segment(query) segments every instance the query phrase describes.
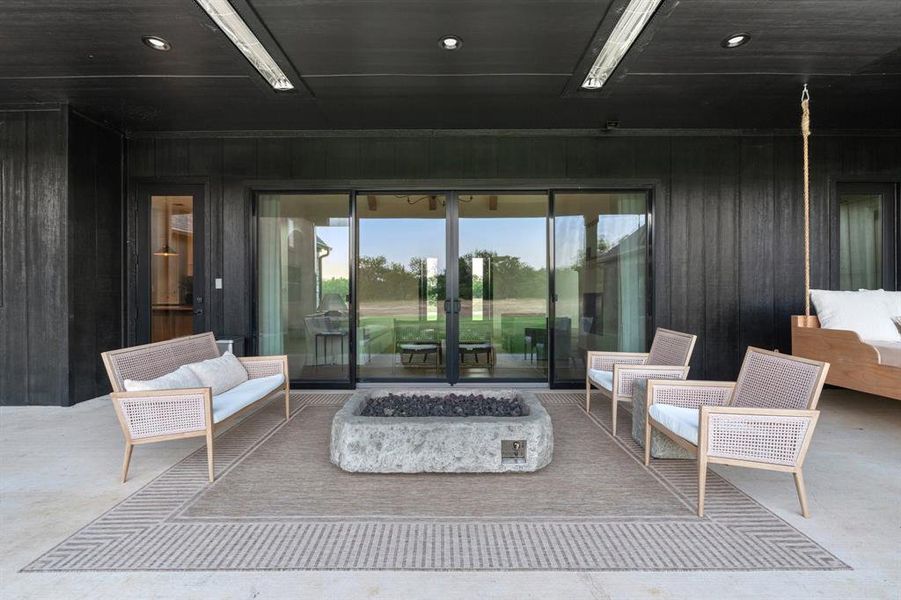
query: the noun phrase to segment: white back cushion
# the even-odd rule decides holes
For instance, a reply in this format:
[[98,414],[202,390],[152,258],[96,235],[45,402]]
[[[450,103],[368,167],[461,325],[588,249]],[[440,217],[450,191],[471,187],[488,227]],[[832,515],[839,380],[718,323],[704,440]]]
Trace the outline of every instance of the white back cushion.
[[816,310],[821,327],[829,329],[848,330],[856,332],[863,340],[875,340],[901,341],[901,335],[891,319],[898,314],[891,311],[895,302],[901,302],[901,293],[878,290],[870,291],[845,291],[811,290],[811,300]]
[[212,388],[212,395],[219,395],[248,380],[248,373],[239,360],[230,352],[226,352],[220,357],[186,365],[194,373],[204,386]]
[[148,391],[174,389],[194,388],[205,387],[195,373],[185,365],[172,372],[157,378],[150,380],[136,380],[124,379],[123,384],[126,391]]

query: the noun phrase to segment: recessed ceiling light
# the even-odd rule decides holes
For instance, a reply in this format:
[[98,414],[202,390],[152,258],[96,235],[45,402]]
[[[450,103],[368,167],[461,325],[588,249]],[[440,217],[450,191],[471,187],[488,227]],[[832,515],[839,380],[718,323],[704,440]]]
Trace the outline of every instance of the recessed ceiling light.
[[454,35],[447,35],[440,38],[439,43],[440,47],[445,50],[452,51],[459,49],[462,45],[462,40],[458,37]]
[[210,17],[218,27],[244,55],[251,64],[266,80],[275,91],[290,91],[295,87],[242,18],[227,0],[195,0]]
[[161,37],[157,36],[143,36],[142,39],[143,43],[149,47],[155,50],[162,51],[167,51],[171,49],[171,46],[168,41]]
[[625,8],[598,55],[582,85],[583,89],[598,89],[603,86],[653,15],[662,0],[631,0]]
[[733,34],[722,40],[721,46],[725,48],[735,48],[742,45],[746,44],[751,38],[750,34],[744,33],[737,33]]

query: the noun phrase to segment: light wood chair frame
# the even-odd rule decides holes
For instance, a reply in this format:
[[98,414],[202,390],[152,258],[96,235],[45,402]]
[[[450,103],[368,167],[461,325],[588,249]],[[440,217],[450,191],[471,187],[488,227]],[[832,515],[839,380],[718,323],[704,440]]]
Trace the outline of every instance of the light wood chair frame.
[[[290,381],[287,355],[237,357],[248,371],[249,379],[265,376],[275,371],[284,375],[284,384],[280,387],[219,422],[213,421],[213,395],[210,387],[131,392],[123,390],[121,374],[117,373],[112,360],[114,355],[164,346],[175,341],[210,338],[210,342],[215,348],[215,340],[212,332],[101,353],[113,389],[111,398],[125,441],[125,448],[121,474],[122,483],[126,482],[134,446],[186,438],[205,437],[206,441],[209,482],[214,481],[214,436],[261,407],[264,402],[283,397],[285,404],[285,420],[290,419]],[[169,401],[196,408],[202,405],[203,425],[186,431],[171,432],[162,427],[155,434],[133,437],[123,404],[134,400],[153,401]]]
[[[655,333],[662,333],[690,338],[688,351],[683,366],[657,365],[646,365],[650,353],[599,351],[588,351],[586,357],[586,387],[585,410],[590,413],[591,405],[591,394],[593,387],[611,401],[612,423],[612,433],[615,437],[617,431],[618,403],[632,398],[632,386],[635,379],[659,378],[684,380],[688,377],[690,360],[697,340],[697,336],[658,327]],[[612,391],[595,384],[590,378],[589,371],[593,368],[612,372]]]
[[[749,346],[743,366],[747,364],[748,356],[753,352],[776,356],[810,364],[821,368],[808,400],[806,409],[786,409],[731,406],[737,382],[719,381],[690,381],[648,380],[645,416],[644,465],[649,466],[651,458],[652,430],[657,430],[682,448],[693,454],[698,462],[698,488],[697,515],[703,518],[706,486],[707,467],[711,464],[719,464],[792,473],[800,503],[802,515],[807,518],[810,514],[803,475],[803,466],[820,413],[816,408],[829,368],[829,364]],[[803,439],[799,443],[794,463],[790,465],[770,463],[758,460],[713,456],[709,454],[709,440],[711,428],[711,418],[717,415],[730,415],[751,417],[798,418],[808,420]],[[651,405],[655,403],[655,393],[664,388],[669,388],[670,392],[683,390],[684,394],[680,399],[680,406],[699,408],[698,444],[694,444],[673,432],[650,416]],[[720,404],[702,404],[696,400],[695,390],[709,392],[720,389]]]

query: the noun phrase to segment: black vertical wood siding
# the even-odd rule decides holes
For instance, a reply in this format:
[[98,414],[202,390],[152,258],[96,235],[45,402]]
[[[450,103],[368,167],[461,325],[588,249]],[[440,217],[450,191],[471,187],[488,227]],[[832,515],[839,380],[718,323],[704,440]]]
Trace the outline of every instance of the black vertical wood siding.
[[0,111],[0,158],[2,173],[0,192],[0,362],[0,404],[67,405],[105,393],[109,389],[100,365],[99,352],[122,344],[122,226],[120,218],[122,202],[122,137],[70,114],[66,106],[50,109]]
[[2,163],[2,260],[3,296],[0,311],[0,400],[5,404],[62,404],[68,396],[66,225],[66,157],[65,112],[59,109],[0,112],[0,140]]
[[69,298],[69,403],[72,404],[110,392],[110,386],[99,353],[123,346],[122,261],[124,239],[122,221],[123,180],[122,175],[123,139],[118,134],[72,113],[68,122],[68,191],[69,213],[68,224]]
[[[209,278],[224,277],[224,290],[210,290],[210,328],[218,333],[251,335],[252,274],[249,262],[249,190],[268,181],[294,182],[299,189],[314,181],[392,180],[397,181],[526,180],[540,188],[541,179],[583,181],[654,183],[653,303],[656,325],[694,332],[700,337],[692,363],[692,378],[730,378],[736,375],[747,344],[790,350],[789,316],[803,310],[801,167],[800,141],[785,135],[563,136],[405,136],[402,132],[393,137],[141,138],[129,141],[128,170],[132,183],[147,178],[172,182],[198,177],[208,184]],[[823,135],[812,137],[812,200],[813,286],[830,287],[830,222],[835,182],[844,179],[901,180],[901,137]]]

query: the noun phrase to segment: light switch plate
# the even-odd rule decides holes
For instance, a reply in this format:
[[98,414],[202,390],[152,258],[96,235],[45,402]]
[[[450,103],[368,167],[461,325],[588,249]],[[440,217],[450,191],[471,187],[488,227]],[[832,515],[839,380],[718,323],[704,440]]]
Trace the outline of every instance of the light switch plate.
[[223,282],[222,278],[215,278],[215,289],[222,289],[223,287]]

